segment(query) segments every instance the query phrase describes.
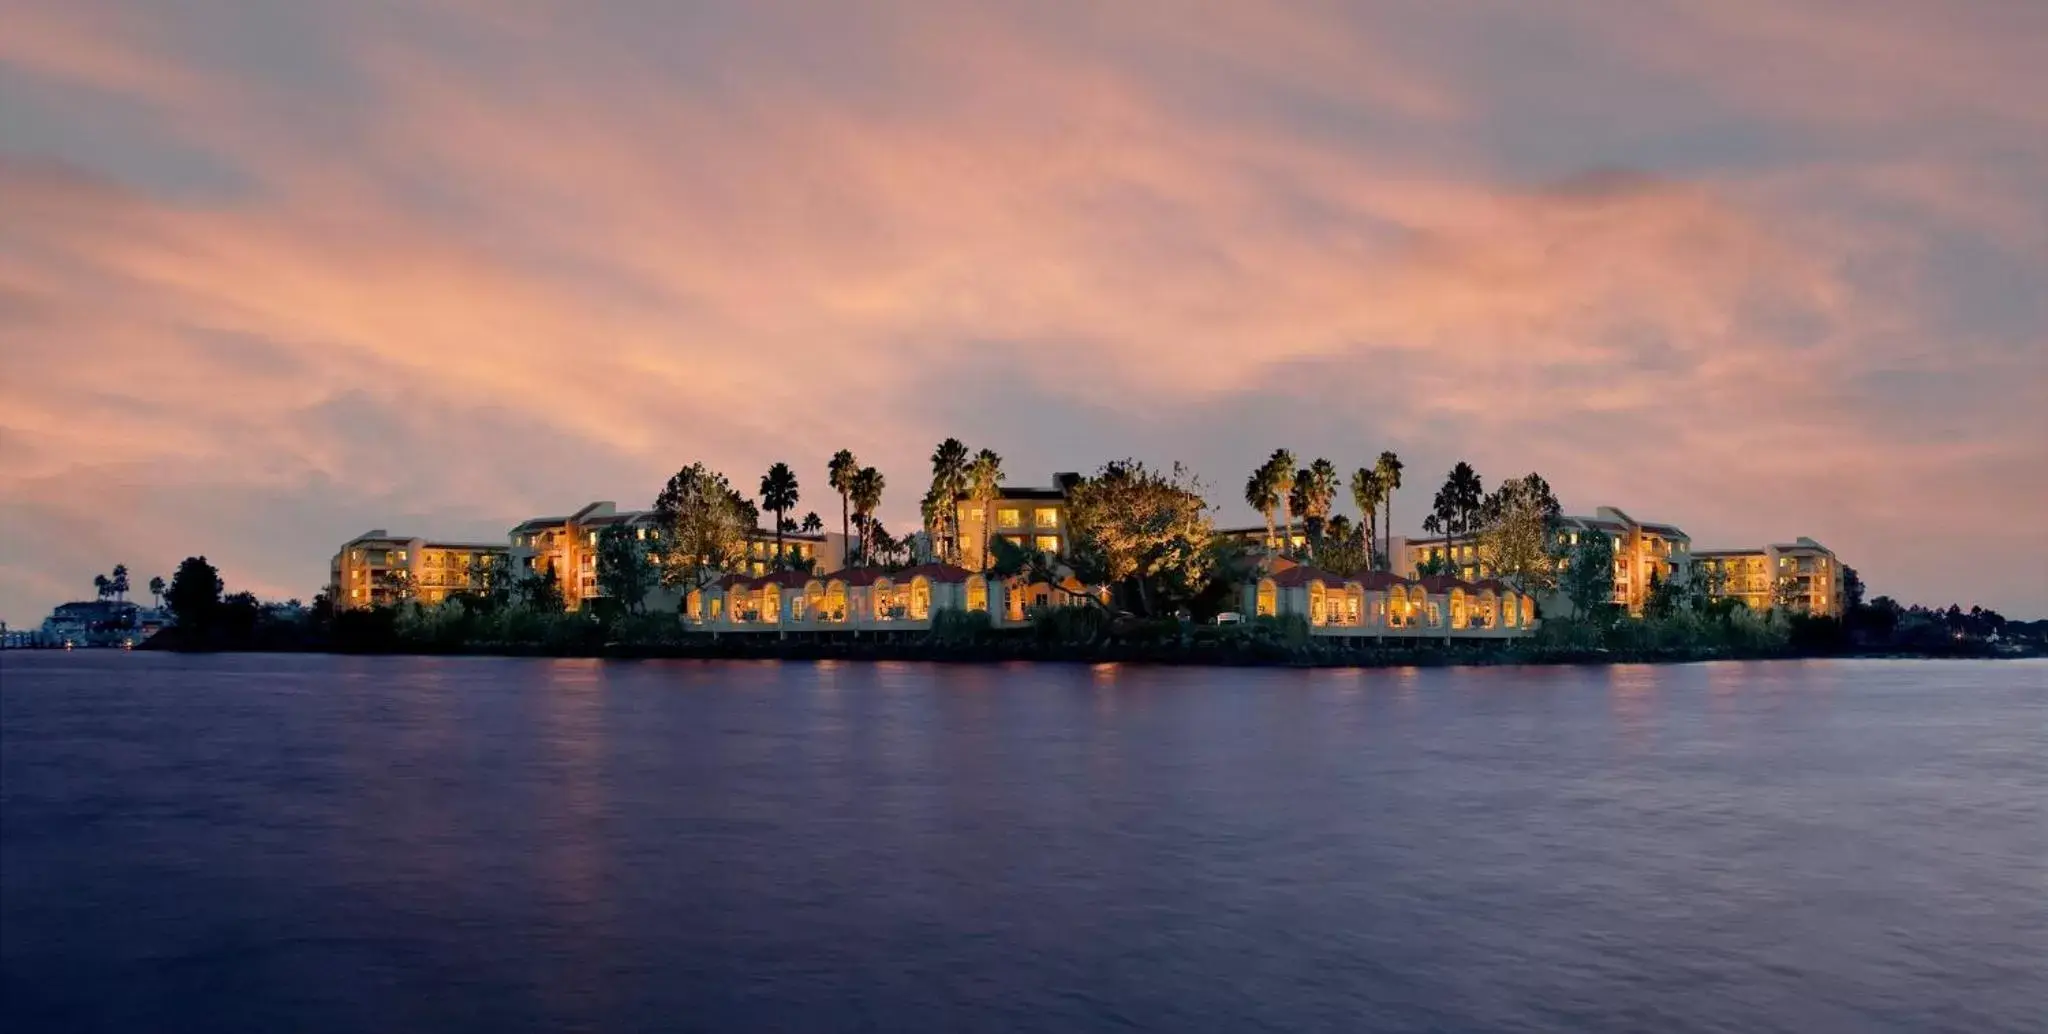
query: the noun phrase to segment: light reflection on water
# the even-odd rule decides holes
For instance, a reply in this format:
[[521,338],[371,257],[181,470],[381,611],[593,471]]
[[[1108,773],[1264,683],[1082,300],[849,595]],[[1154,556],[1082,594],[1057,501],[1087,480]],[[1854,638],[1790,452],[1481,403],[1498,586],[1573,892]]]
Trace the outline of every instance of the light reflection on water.
[[1119,1029],[2038,1030],[2048,939],[2040,892],[2048,843],[2048,665],[1901,662],[1311,671],[1083,666],[538,661],[75,654],[8,661],[0,715],[0,1029],[386,1030],[725,1029]]

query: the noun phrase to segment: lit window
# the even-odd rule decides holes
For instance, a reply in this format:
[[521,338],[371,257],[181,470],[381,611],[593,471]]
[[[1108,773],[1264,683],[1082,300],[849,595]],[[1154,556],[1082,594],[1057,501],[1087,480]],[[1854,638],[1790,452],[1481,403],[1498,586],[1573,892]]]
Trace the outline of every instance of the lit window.
[[1041,552],[1054,553],[1059,550],[1059,540],[1057,536],[1047,535],[1040,535],[1035,538],[1035,548]]
[[1038,509],[1035,515],[1036,526],[1040,528],[1057,528],[1059,524],[1059,512],[1055,509]]
[[997,511],[997,521],[1000,526],[1008,528],[1018,526],[1021,522],[1021,511],[1016,508],[1002,508]]

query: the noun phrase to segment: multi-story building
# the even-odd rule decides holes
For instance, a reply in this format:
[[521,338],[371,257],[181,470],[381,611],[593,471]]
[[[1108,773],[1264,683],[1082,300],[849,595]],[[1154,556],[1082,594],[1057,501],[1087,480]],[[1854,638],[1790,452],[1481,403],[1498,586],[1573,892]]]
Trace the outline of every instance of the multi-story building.
[[1264,524],[1216,529],[1215,534],[1220,537],[1239,540],[1254,547],[1272,551],[1279,550],[1283,541],[1287,542],[1287,549],[1294,550],[1305,548],[1308,542],[1308,536],[1302,525],[1297,521],[1290,530],[1277,522],[1269,536]]
[[999,538],[1020,546],[1028,546],[1055,556],[1064,555],[1068,544],[1067,496],[1081,479],[1076,473],[1056,473],[1051,486],[1041,487],[1003,486],[994,504],[986,506],[979,501],[964,497],[957,501],[961,543],[959,551],[963,566],[974,571],[984,569],[984,542]]
[[330,562],[330,583],[337,609],[348,609],[393,604],[409,598],[424,603],[439,603],[452,594],[475,588],[493,565],[501,567],[507,563],[508,550],[502,544],[453,542],[392,535],[384,529],[374,529],[343,544]]
[[[661,531],[654,510],[620,511],[612,501],[595,501],[565,517],[535,517],[521,523],[509,531],[511,564],[516,572],[554,571],[566,603],[572,608],[600,594],[597,583],[597,548],[599,537],[607,528],[623,524],[638,539],[646,542],[652,559],[658,551]],[[785,532],[782,536],[783,550],[825,572],[845,566],[846,538],[836,533],[810,534]],[[774,531],[756,528],[749,534],[743,573],[757,577],[766,574],[773,564],[776,538]]]
[[1799,611],[1819,616],[1841,615],[1846,605],[1842,564],[1831,550],[1814,540],[1803,536],[1788,544],[1774,544],[1756,548],[1703,550],[1693,554],[1697,573],[1711,596],[1738,600],[1758,612],[1785,603]]
[[[1589,535],[1607,535],[1612,541],[1615,568],[1613,603],[1639,615],[1647,601],[1652,574],[1665,583],[1687,579],[1692,557],[1690,537],[1672,524],[1639,521],[1616,507],[1602,506],[1591,516],[1565,516],[1558,521],[1559,545],[1567,549],[1577,546]],[[1483,570],[1477,535],[1453,535],[1447,546],[1443,538],[1396,539],[1395,556],[1399,558],[1399,573],[1413,578],[1423,563],[1448,556],[1454,575],[1472,582],[1495,573]],[[1563,606],[1561,600],[1547,600],[1547,607]]]

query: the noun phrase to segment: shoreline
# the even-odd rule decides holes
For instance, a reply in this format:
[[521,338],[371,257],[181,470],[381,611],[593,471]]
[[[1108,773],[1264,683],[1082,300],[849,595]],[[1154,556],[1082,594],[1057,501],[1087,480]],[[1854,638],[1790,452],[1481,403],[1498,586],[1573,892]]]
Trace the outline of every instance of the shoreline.
[[1140,664],[1164,667],[1313,668],[1481,667],[1541,665],[1685,664],[1702,662],[1831,659],[1956,660],[2016,660],[2043,657],[2042,653],[1970,649],[1938,652],[1885,650],[1807,651],[1743,651],[1724,649],[1621,650],[1485,644],[1349,648],[1273,644],[1191,645],[1159,643],[1045,644],[1034,642],[933,643],[929,642],[835,642],[727,640],[692,642],[572,644],[469,644],[448,646],[338,647],[332,644],[223,644],[213,648],[152,641],[136,645],[135,650],[180,653],[312,653],[347,656],[504,657],[623,660],[750,660],[880,662],[917,662],[966,665],[1047,664]]

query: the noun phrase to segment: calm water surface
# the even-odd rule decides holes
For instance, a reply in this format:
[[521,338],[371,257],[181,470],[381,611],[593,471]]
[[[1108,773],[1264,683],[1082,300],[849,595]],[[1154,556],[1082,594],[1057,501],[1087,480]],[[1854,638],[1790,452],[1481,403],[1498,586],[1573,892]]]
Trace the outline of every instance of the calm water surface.
[[653,1030],[1044,1031],[2039,1031],[2048,1028],[2048,665],[2012,663],[1838,662],[1642,667],[1333,672],[11,653],[0,657],[0,1030],[383,1031]]

